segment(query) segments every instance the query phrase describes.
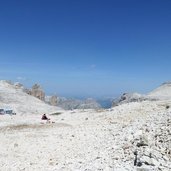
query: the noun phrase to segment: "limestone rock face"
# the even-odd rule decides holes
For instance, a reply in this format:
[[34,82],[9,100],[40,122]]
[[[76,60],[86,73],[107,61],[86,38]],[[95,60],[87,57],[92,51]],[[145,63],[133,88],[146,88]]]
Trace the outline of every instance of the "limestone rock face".
[[157,98],[146,96],[148,95],[144,95],[137,93],[124,93],[123,95],[118,98],[119,99],[114,100],[112,105],[113,107],[116,106],[127,103],[134,102],[150,101],[154,101],[158,100]]
[[115,106],[126,103],[140,101],[144,100],[144,99],[140,94],[136,93],[124,93],[124,94],[114,101],[113,102],[113,106]]
[[50,105],[54,106],[58,106],[57,105],[58,100],[57,102],[57,96],[53,95],[55,96],[51,96],[49,100]]
[[31,95],[43,101],[45,100],[45,94],[43,90],[41,89],[40,85],[36,84],[35,83],[32,87],[31,91]]

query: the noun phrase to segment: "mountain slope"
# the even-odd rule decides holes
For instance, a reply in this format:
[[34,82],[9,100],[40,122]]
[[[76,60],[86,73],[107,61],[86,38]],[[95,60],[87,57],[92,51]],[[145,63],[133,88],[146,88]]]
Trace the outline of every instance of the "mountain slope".
[[147,95],[151,97],[156,97],[162,99],[171,99],[171,82],[166,82],[164,83],[159,87],[154,90]]
[[18,88],[14,85],[6,81],[2,80],[0,82],[0,108],[10,108],[14,110],[17,114],[38,114],[55,112],[56,111],[61,109],[56,107],[51,106],[36,98],[27,94],[28,93],[23,92],[22,88]]

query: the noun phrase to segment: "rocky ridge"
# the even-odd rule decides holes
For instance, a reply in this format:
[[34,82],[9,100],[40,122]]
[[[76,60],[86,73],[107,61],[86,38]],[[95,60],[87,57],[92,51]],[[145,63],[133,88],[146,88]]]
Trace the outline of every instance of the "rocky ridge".
[[50,105],[60,107],[66,110],[81,109],[100,109],[101,107],[101,105],[95,100],[91,98],[90,98],[83,100],[75,99],[71,98],[59,97],[57,95],[47,96],[46,97],[45,93],[39,84],[34,84],[31,89],[25,88],[22,84],[17,82],[17,83],[14,84],[16,89],[20,89],[29,95],[33,96]]
[[113,101],[113,105],[112,105],[113,107],[116,106],[127,103],[134,102],[150,101],[155,101],[159,99],[156,97],[152,97],[145,95],[144,95],[137,93],[124,93],[124,94],[120,96],[120,97]]
[[160,86],[154,90],[147,94],[131,93],[125,93],[118,98],[114,100],[112,106],[116,106],[126,103],[134,102],[149,101],[166,100],[171,100],[171,82],[166,82],[164,83]]

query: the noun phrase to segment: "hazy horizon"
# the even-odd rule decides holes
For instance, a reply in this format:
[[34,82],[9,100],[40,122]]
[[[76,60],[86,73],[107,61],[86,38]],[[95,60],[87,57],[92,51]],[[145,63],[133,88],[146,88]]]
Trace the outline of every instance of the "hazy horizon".
[[16,0],[17,1],[8,0],[0,2],[0,79],[18,81],[29,87],[35,83],[39,83],[48,94],[55,94],[67,97],[110,97],[119,95],[125,92],[132,92],[147,93],[166,81],[171,80],[170,74],[171,72],[171,53],[170,49],[171,43],[171,1],[167,0],[166,1],[154,0],[147,1],[125,0],[118,1],[106,0],[92,0],[82,1],[76,0],[72,1],[68,0],[61,1],[33,0],[26,1]]

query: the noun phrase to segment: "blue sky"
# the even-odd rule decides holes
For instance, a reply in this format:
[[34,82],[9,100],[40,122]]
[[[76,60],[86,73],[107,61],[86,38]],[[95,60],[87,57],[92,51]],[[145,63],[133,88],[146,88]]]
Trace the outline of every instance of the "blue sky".
[[30,87],[35,82],[39,82],[48,94],[56,93],[62,96],[111,96],[119,94],[122,92],[138,92],[145,93],[151,90],[165,81],[171,80],[171,1],[169,0],[161,1],[163,0],[71,0],[8,0],[0,2],[0,79],[6,79],[14,81],[19,81]]

